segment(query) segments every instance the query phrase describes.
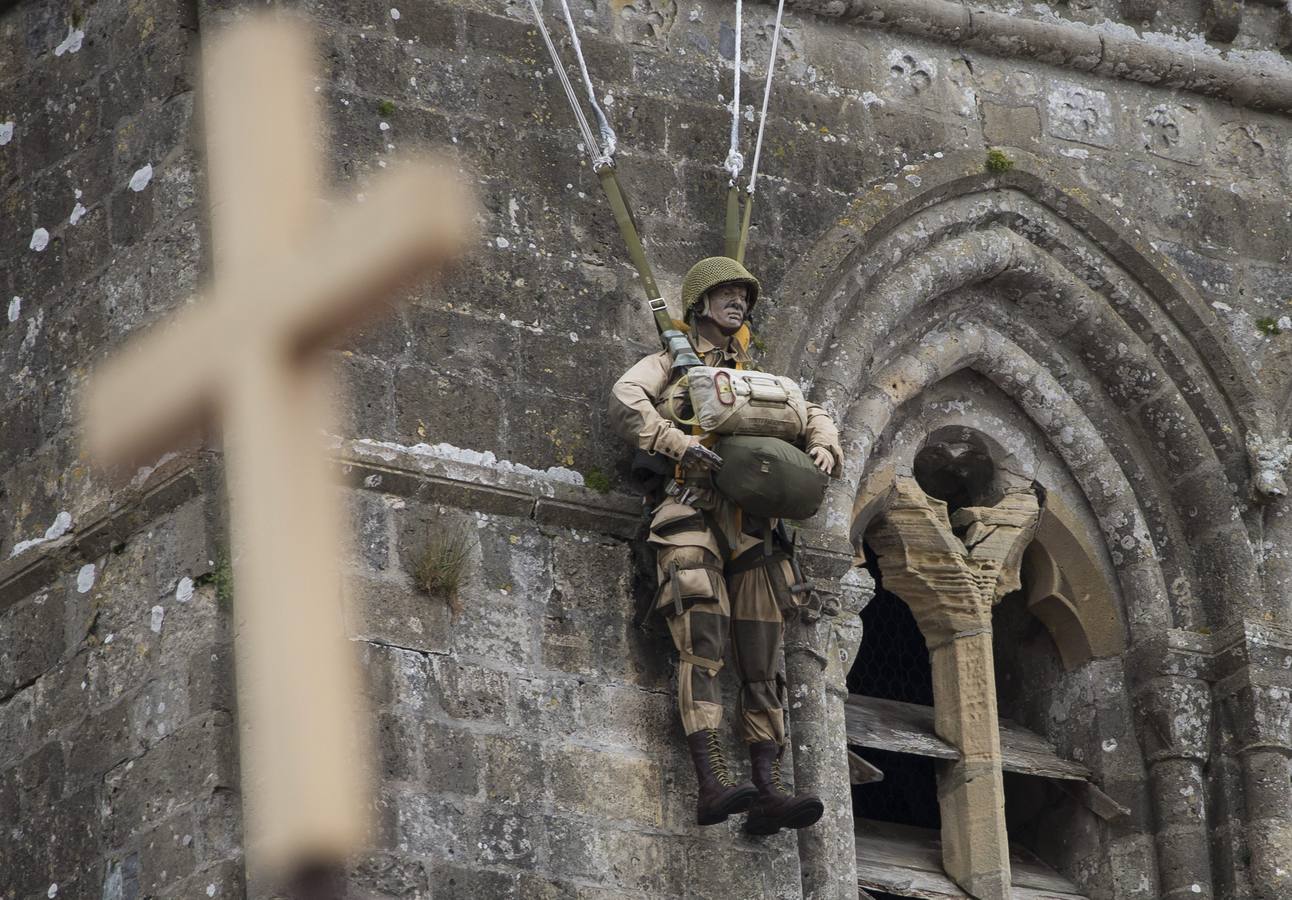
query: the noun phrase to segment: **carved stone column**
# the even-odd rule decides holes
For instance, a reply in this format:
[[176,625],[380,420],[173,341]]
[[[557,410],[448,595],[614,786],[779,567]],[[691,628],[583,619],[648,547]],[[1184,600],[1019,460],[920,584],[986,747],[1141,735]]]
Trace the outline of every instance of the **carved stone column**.
[[1239,760],[1244,800],[1242,811],[1245,852],[1242,857],[1253,896],[1259,900],[1280,900],[1292,896],[1292,690],[1284,666],[1292,654],[1292,634],[1265,624],[1243,623],[1233,644],[1222,650],[1215,692],[1230,740],[1224,753]]
[[897,476],[890,504],[868,536],[878,556],[886,587],[910,607],[930,650],[937,734],[960,750],[961,761],[940,766],[939,780],[944,868],[962,888],[980,900],[1003,900],[1012,896],[992,649],[991,612],[995,603],[1018,586],[1021,558],[1040,518],[1037,498],[1030,488],[1012,489],[995,507],[965,507],[949,518],[945,503],[927,496],[911,476]]
[[[861,568],[851,568],[831,579],[838,587],[837,594],[823,582],[817,583],[823,599],[821,611],[807,610],[788,625],[785,651],[795,788],[818,795],[825,804],[824,820],[815,827],[798,831],[803,900],[855,900],[858,894],[855,841],[844,705],[848,695],[846,680],[862,639],[860,613],[875,593],[872,578]],[[820,578],[813,566],[813,578]]]
[[1207,783],[1203,768],[1210,754],[1211,722],[1211,688],[1205,681],[1179,676],[1154,678],[1138,690],[1135,700],[1140,738],[1147,762],[1157,824],[1156,842],[1158,855],[1161,897],[1165,900],[1208,899],[1213,896],[1210,841],[1206,803]]

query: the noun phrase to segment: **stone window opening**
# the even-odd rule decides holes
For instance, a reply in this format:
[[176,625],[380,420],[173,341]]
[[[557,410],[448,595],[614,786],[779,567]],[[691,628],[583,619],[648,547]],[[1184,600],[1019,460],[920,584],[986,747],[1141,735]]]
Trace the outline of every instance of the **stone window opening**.
[[[916,456],[908,476],[896,475],[890,504],[866,532],[865,557],[876,583],[876,596],[863,614],[864,639],[849,679],[848,736],[851,752],[894,782],[886,789],[877,781],[854,787],[859,885],[864,897],[1082,898],[1078,888],[1008,834],[1043,819],[1039,806],[1072,794],[1050,784],[1068,779],[1086,784],[1090,772],[1063,758],[1039,735],[997,716],[992,646],[993,607],[1006,595],[1025,597],[1020,579],[1022,554],[1036,532],[1044,492],[999,462],[1000,448],[961,428],[947,440],[931,440]],[[932,787],[939,811],[932,815],[917,802]],[[913,803],[901,807],[901,789],[913,790]],[[912,642],[924,645],[924,654],[911,652]]]
[[[848,678],[848,691],[853,696],[933,707],[933,686],[927,647],[910,610],[898,597],[883,589],[882,576],[872,551],[866,553],[866,567],[875,583],[875,594],[862,612],[863,632],[862,651],[858,654]],[[937,830],[941,825],[933,758],[874,746],[855,746],[851,751],[883,773],[881,780],[852,787],[854,817],[858,819],[890,823]]]

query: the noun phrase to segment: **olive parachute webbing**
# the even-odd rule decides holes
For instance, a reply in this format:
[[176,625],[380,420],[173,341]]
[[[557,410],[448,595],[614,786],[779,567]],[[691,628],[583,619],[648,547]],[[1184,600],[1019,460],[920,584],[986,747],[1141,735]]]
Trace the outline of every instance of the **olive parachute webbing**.
[[613,157],[616,147],[615,135],[596,100],[575,28],[566,0],[561,0],[566,22],[591,104],[595,110],[606,145],[603,152],[592,132],[551,38],[536,0],[529,0],[535,21],[572,110],[590,156],[593,170],[598,176],[633,264],[640,276],[647,295],[648,304],[663,346],[670,354],[673,368],[684,370],[702,364],[687,335],[677,328],[658,289],[638,232],[617,179]]

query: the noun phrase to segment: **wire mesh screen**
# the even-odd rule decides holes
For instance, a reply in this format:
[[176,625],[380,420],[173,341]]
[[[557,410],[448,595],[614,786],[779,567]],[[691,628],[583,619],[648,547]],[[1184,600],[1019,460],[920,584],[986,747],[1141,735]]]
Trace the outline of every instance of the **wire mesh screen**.
[[881,574],[868,547],[866,553],[867,567],[876,584],[875,596],[862,612],[863,640],[855,662],[848,676],[848,688],[851,693],[929,706],[933,705],[931,667],[927,648],[912,613],[901,599],[884,589]]
[[941,822],[934,760],[930,758],[869,748],[853,748],[858,755],[880,769],[884,775],[883,781],[853,786],[853,817],[930,829],[939,829]]

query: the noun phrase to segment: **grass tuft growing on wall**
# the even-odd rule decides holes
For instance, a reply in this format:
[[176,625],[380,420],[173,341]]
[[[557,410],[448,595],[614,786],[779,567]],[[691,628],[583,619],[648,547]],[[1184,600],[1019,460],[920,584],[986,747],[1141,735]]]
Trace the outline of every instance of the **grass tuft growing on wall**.
[[421,556],[417,559],[413,573],[414,582],[418,588],[429,596],[444,599],[448,604],[455,618],[461,608],[459,592],[463,582],[466,566],[475,543],[466,531],[460,528],[442,528],[434,533]]

